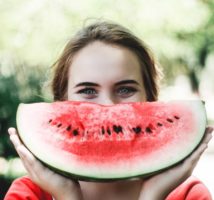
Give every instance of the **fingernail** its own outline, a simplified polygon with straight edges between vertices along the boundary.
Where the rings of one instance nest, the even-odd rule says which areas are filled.
[[[8,130],[9,135],[13,135],[14,133],[14,128],[12,127],[11,126]]]
[[[212,133],[213,131],[213,127],[208,127],[207,129],[207,133]]]
[[[9,128],[8,131],[9,135],[11,135],[12,128]]]

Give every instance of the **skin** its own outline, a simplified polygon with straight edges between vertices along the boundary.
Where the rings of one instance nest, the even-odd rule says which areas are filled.
[[[14,128],[9,129],[10,138],[26,169],[31,179],[43,189],[50,193],[56,200],[104,200],[111,199],[124,200],[128,199],[139,200],[161,200],[166,198],[168,194],[190,176],[200,157],[207,147],[211,137],[212,127],[206,127],[205,136],[196,150],[187,158],[182,162],[175,166],[158,174],[144,180],[140,179],[132,180],[120,181],[109,183],[77,182],[63,177],[46,168],[26,149],[20,141]],[[85,47],[76,54],[70,67],[68,86],[67,99],[77,101],[88,101],[107,105],[127,102],[146,101],[145,88],[140,71],[140,66],[137,57],[132,52],[125,48],[111,45],[96,41]]]

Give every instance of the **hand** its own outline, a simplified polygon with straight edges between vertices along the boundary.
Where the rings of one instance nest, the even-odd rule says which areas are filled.
[[[10,140],[11,140],[27,171],[29,176],[33,182],[34,182],[44,190],[48,192],[50,194],[56,199],[54,200],[65,200],[69,199],[76,200],[82,200],[82,194],[81,192],[79,183],[66,178],[59,175],[50,170],[41,164],[32,154],[21,142],[17,134],[16,129],[12,128],[9,128]]]
[[[212,137],[211,132],[212,134],[213,128],[211,127],[207,127],[205,131],[205,135],[200,144],[193,152],[192,154],[185,159],[180,163],[158,174],[148,178],[143,181],[142,189],[141,192],[139,200],[165,200],[168,195],[171,192],[189,177],[192,173],[196,165],[200,158],[200,157],[208,146],[208,144]]]

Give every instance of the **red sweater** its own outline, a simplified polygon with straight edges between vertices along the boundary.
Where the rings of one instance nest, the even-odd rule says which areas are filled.
[[[26,176],[15,180],[12,184],[5,197],[4,200],[52,200],[52,197],[46,192],[41,189],[27,177]],[[173,191],[170,193],[166,200],[212,200],[211,194],[210,194],[208,190],[203,183],[194,177],[190,177],[178,187]]]

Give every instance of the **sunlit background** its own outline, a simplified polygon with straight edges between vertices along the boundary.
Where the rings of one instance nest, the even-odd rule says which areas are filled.
[[[13,179],[25,173],[24,169],[8,138],[7,131],[8,127],[12,126],[16,126],[15,117],[17,106],[20,102],[28,102],[51,101],[51,95],[48,89],[44,84],[48,79],[50,67],[54,62],[65,44],[72,35],[84,25],[94,22],[97,19],[105,19],[114,21],[123,25],[130,29],[148,45],[153,52],[159,64],[163,69],[164,76],[162,83],[160,98],[165,100],[178,99],[193,99],[200,98],[204,100],[207,112],[209,124],[214,124],[214,14],[214,0],[165,0],[161,1],[155,0],[86,0],[9,0],[6,1],[0,0],[0,199],[2,199]],[[214,157],[214,139],[194,171],[194,175],[200,178],[207,186],[214,197],[214,181],[213,177]]]

